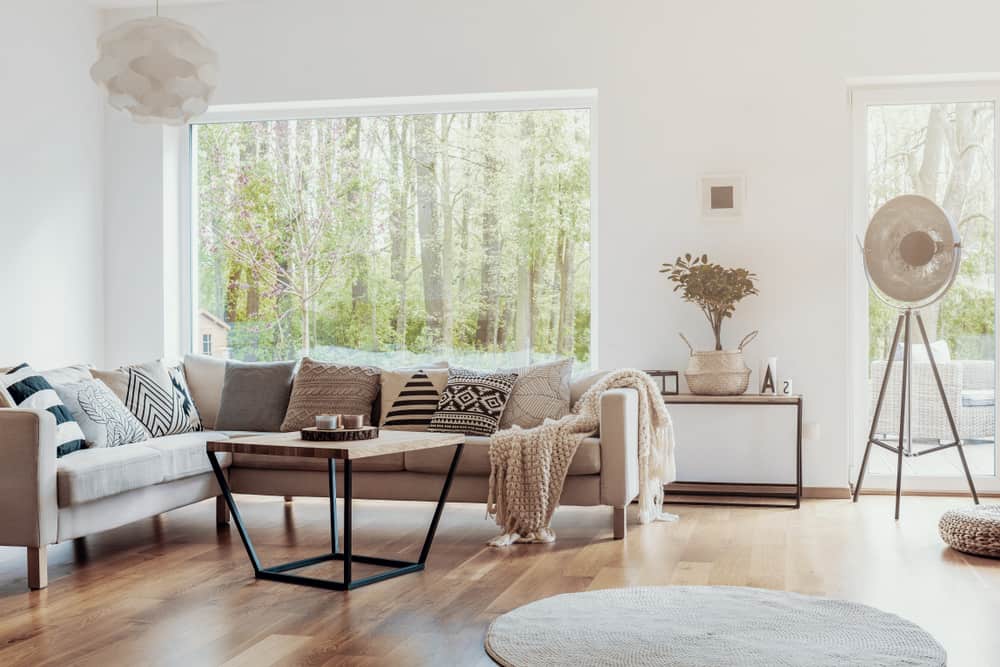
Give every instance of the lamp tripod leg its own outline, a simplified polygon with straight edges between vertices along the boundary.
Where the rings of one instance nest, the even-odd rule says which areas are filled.
[[[916,318],[921,337],[927,351],[929,360],[936,383],[938,391],[942,401],[956,448],[958,452],[966,479],[975,504],[979,505],[979,497],[964,454],[964,444],[961,439],[945,392],[936,361],[932,352],[922,317],[918,311]]]
[[[871,428],[868,434],[868,438],[857,481],[854,488],[853,497],[853,502],[857,502],[865,477],[871,449],[882,410],[890,376],[894,363],[894,355],[903,326],[904,317],[901,313],[898,318],[883,377],[872,418]]]
[[[911,336],[910,332],[911,318],[911,311],[905,311],[904,329],[904,342],[900,409],[900,415],[897,456],[895,508],[895,519],[899,520],[900,510],[902,468],[904,448],[904,440],[909,437],[909,425],[907,421],[909,396],[908,391],[910,368],[910,354]]]

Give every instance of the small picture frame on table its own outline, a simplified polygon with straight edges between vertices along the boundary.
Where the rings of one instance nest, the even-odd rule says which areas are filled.
[[[656,378],[660,378],[662,395],[679,395],[679,371],[665,370],[647,370],[646,373],[652,377]]]

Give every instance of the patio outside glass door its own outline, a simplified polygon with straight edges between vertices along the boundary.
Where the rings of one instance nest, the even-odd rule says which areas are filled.
[[[855,206],[855,230],[861,234],[874,212],[887,201],[902,194],[921,194],[941,205],[958,227],[962,244],[962,263],[956,283],[943,299],[921,311],[948,400],[958,427],[973,476],[996,480],[997,467],[995,390],[996,384],[996,285],[997,103],[995,85],[978,90],[927,87],[854,91],[855,167],[862,182],[855,184],[861,199]],[[864,321],[866,394],[855,401],[855,435],[860,421],[867,429],[889,354],[901,358],[901,344],[890,350],[898,312],[885,305],[866,288],[863,317],[854,322]],[[923,343],[912,345],[911,434],[914,452],[952,440],[949,426]],[[948,450],[926,456],[903,458],[908,489],[957,490],[965,483],[957,451]],[[895,401],[888,402],[876,432],[893,441],[899,432],[899,363],[888,385]],[[886,486],[895,475],[895,455],[875,447],[868,466],[872,486]],[[864,436],[854,442],[854,471],[864,447]],[[867,408],[859,415],[859,404]]]

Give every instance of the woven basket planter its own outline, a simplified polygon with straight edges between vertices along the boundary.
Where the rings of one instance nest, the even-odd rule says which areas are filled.
[[[939,533],[944,542],[956,550],[976,555],[996,558],[1000,558],[1000,505],[986,505],[948,511],[939,520]]]
[[[687,343],[691,354],[688,367],[684,375],[689,389],[695,395],[740,395],[746,392],[751,372],[744,360],[743,349],[758,334],[754,330],[742,340],[736,350],[695,351],[692,345],[684,335],[680,334],[681,338]]]

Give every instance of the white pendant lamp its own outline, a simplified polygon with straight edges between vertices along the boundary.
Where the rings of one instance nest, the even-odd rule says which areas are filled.
[[[218,57],[198,31],[183,23],[159,16],[159,2],[156,2],[156,16],[126,22],[104,32],[98,40],[99,58],[90,71],[92,79],[106,90],[109,104],[116,109],[128,111],[136,122],[181,125],[205,111],[216,84],[218,69]]]

